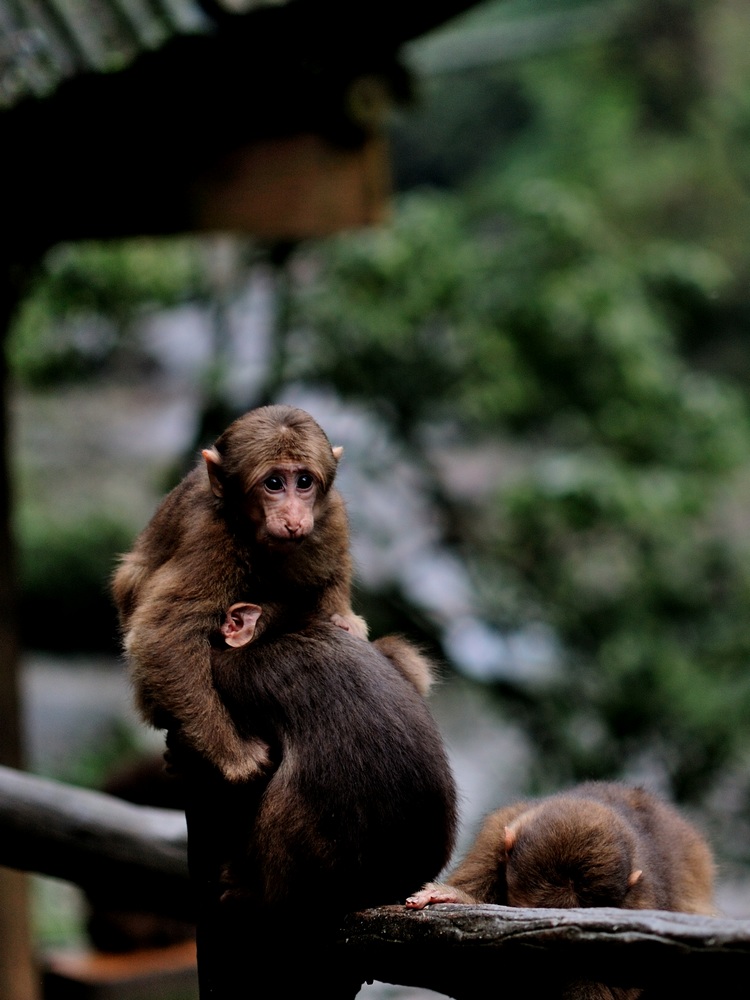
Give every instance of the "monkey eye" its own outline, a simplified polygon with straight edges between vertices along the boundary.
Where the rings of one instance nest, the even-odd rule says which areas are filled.
[[[270,476],[263,483],[265,489],[271,492],[278,492],[284,490],[284,480],[279,476]]]
[[[303,473],[298,476],[297,481],[297,487],[301,490],[307,490],[311,489],[314,483],[314,477],[309,473]]]

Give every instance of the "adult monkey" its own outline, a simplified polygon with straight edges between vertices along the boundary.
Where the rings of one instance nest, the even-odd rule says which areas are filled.
[[[455,840],[457,791],[443,744],[426,702],[408,675],[420,654],[404,640],[392,636],[384,647],[361,640],[324,619],[313,618],[301,626],[280,620],[256,639],[253,634],[258,607],[239,603],[229,610],[212,654],[213,679],[240,730],[260,735],[267,743],[275,768],[251,782],[228,784],[201,761],[181,760],[190,777],[188,817],[190,870],[198,901],[198,968],[201,996],[234,997],[249,989],[262,1000],[290,1000],[309,993],[311,983],[323,976],[329,1000],[353,1000],[365,974],[357,956],[335,946],[342,916],[351,911],[402,901],[417,879],[435,877],[449,859]],[[289,959],[268,961],[282,947]],[[247,960],[250,950],[261,960]]]
[[[350,607],[352,571],[347,518],[343,500],[333,484],[342,448],[333,448],[322,429],[307,412],[290,406],[269,406],[250,411],[229,426],[186,477],[164,499],[113,575],[112,587],[140,713],[153,727],[167,729],[175,742],[198,751],[230,781],[247,781],[271,765],[267,745],[250,733],[241,738],[212,682],[210,637],[217,632],[231,603],[250,599],[264,609],[255,624],[256,639],[284,612],[302,620],[315,613],[360,637],[367,636],[367,625]],[[414,678],[426,688],[430,678]]]
[[[245,799],[239,788],[230,789],[232,821],[223,824],[232,847],[224,870],[225,898],[243,898],[267,912],[314,900],[317,914],[402,902],[416,879],[435,877],[449,860],[456,834],[457,800],[454,780],[441,736],[425,700],[409,677],[417,661],[428,674],[430,663],[406,640],[391,635],[381,645],[365,642],[317,616],[295,630],[279,620],[259,637],[252,638],[257,606],[239,603],[230,609],[221,631],[224,641],[232,637],[232,649],[218,639],[212,657],[214,682],[240,731],[259,735],[266,743],[275,767],[266,781],[250,782]]]

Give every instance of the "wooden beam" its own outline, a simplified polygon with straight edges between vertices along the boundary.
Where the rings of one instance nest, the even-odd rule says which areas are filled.
[[[366,979],[433,990],[460,1000],[476,1000],[487,995],[488,984],[494,984],[502,998],[559,997],[570,983],[584,981],[605,982],[612,986],[654,988],[654,996],[706,999],[720,984],[740,975],[744,981],[750,962],[750,921],[656,911],[639,911],[610,908],[570,909],[522,909],[495,905],[467,906],[441,904],[422,911],[412,911],[400,906],[387,906],[347,916],[337,943]]]
[[[386,221],[391,187],[386,140],[380,137],[371,137],[359,148],[347,150],[333,146],[318,135],[310,133],[254,143],[233,151],[193,186],[192,218],[194,227],[200,230],[236,231],[250,233],[262,239],[289,240],[319,236]]]
[[[183,917],[192,913],[192,896],[187,867],[187,834],[184,814],[180,811],[133,805],[102,793],[0,767],[0,865],[64,879],[101,895],[105,886],[113,902],[123,906],[135,901],[147,909]]]

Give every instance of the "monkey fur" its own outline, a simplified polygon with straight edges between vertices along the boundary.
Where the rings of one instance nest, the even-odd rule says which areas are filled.
[[[520,907],[565,908],[602,906],[715,915],[714,888],[715,869],[711,850],[702,835],[673,807],[643,788],[605,781],[584,783],[570,790],[535,801],[521,801],[488,814],[464,859],[440,882],[431,882],[407,899],[406,906],[418,910],[434,902],[491,903]],[[642,990],[582,982],[572,984],[564,994],[566,1000],[637,1000]]]
[[[442,884],[427,886],[408,901],[410,908],[421,908],[429,902],[487,902],[526,907],[580,907],[603,906],[710,914],[715,912],[713,900],[714,865],[711,852],[703,837],[671,806],[644,789],[611,782],[588,782],[539,801],[519,802],[491,813],[485,820],[471,849]]]
[[[368,635],[366,623],[350,609],[352,571],[347,516],[342,498],[333,485],[341,448],[332,448],[324,432],[306,411],[287,406],[266,406],[251,411],[232,423],[203,455],[197,466],[165,497],[130,552],[123,556],[112,578],[112,592],[119,618],[138,708],[148,723],[178,734],[178,740],[202,754],[230,781],[246,781],[271,766],[266,745],[247,731],[241,739],[211,679],[210,636],[218,629],[228,606],[239,600],[254,601],[264,609],[256,625],[256,639],[290,604],[300,618],[317,613],[361,637]],[[426,674],[414,679],[426,689],[430,680]]]
[[[393,635],[370,644],[318,617],[297,631],[270,630],[240,648],[217,647],[212,654],[214,683],[241,735],[256,734],[268,745],[274,769],[265,782],[250,783],[241,855],[232,859],[225,873],[228,897],[245,898],[267,910],[313,899],[317,906],[343,911],[403,901],[419,872],[434,878],[447,863],[454,845],[457,817],[457,793],[442,739],[424,698],[409,677],[420,655],[407,641]],[[419,670],[430,672],[426,660]],[[242,803],[236,788],[234,801]],[[227,825],[237,830],[243,823]]]

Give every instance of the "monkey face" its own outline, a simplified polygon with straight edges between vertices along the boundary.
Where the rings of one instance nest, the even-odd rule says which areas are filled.
[[[211,448],[203,450],[211,490],[233,516],[244,518],[243,534],[248,529],[256,544],[275,551],[294,549],[310,536],[329,496],[342,448],[332,448],[326,436],[310,415],[290,407],[267,407],[251,412],[233,423]]]
[[[245,509],[249,519],[255,527],[257,541],[269,548],[288,547],[297,545],[310,535],[314,529],[316,502],[321,492],[318,478],[306,466],[290,462],[280,462],[265,472],[247,494]]]

